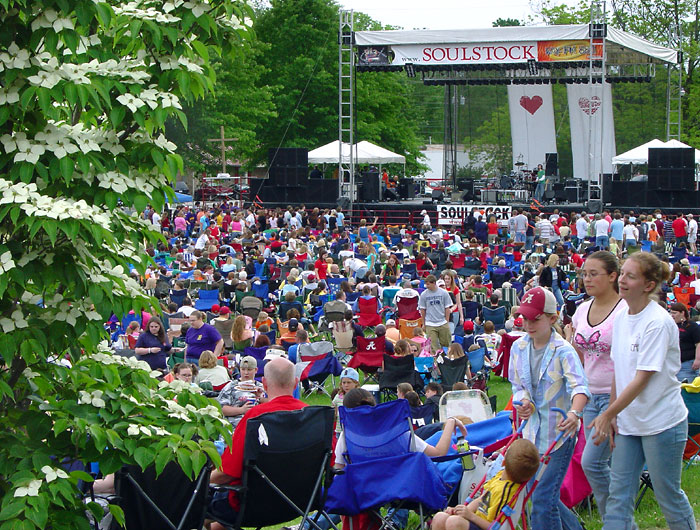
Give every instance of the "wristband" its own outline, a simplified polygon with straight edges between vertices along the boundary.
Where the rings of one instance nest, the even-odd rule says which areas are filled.
[[[582,419],[583,417],[583,413],[582,411],[578,411],[574,409],[572,409],[567,412],[569,413],[573,413],[578,419]]]

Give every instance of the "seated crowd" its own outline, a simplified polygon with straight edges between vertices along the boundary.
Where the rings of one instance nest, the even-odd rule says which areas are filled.
[[[588,389],[589,367],[578,358],[589,344],[578,342],[576,309],[599,295],[587,282],[587,265],[648,253],[669,273],[654,285],[663,302],[684,304],[684,322],[700,315],[700,273],[695,260],[697,224],[690,216],[664,220],[662,215],[607,214],[537,215],[518,210],[500,223],[471,211],[460,228],[430,228],[429,215],[415,217],[418,228],[369,224],[350,225],[342,211],[296,208],[269,210],[236,210],[225,203],[212,209],[183,207],[159,219],[167,242],[149,250],[155,263],[140,280],[161,305],[146,313],[112,321],[116,349],[144,360],[170,380],[179,379],[213,392],[234,429],[233,449],[225,451],[222,468],[211,477],[215,483],[240,481],[245,421],[264,412],[302,408],[299,392],[311,389],[308,380],[295,379],[294,365],[303,362],[304,344],[327,340],[344,367],[330,402],[336,407],[353,402],[368,404],[380,395],[358,395],[361,381],[378,371],[380,380],[393,369],[385,361],[413,357],[416,375],[392,387],[398,397],[408,399],[413,411],[428,403],[434,406],[428,421],[415,417],[416,435],[426,438],[443,427],[448,435],[471,421],[468,417],[431,426],[438,417],[440,397],[445,390],[484,389],[490,370],[510,379],[514,393],[535,406],[545,405],[521,379],[523,366],[537,374],[530,362],[522,364],[522,356],[534,356],[538,369],[548,344],[564,344],[561,363],[570,363],[565,394],[547,398],[573,412],[560,426],[573,434],[593,391]],[[510,449],[500,481],[525,482],[533,475],[533,462],[543,451],[539,435],[529,439],[537,445]],[[434,528],[485,528],[478,504],[446,511],[434,520]],[[213,511],[230,515],[238,509],[234,494],[216,497]],[[532,516],[543,525],[570,517],[554,504],[553,513]],[[420,449],[431,455],[445,454],[448,436],[435,447]],[[689,363],[687,380],[698,375],[694,362]],[[523,418],[537,413],[517,407]],[[358,360],[376,356],[376,365]],[[338,421],[335,439],[343,440]],[[556,484],[564,476],[544,478]],[[461,373],[446,368],[463,365]],[[523,349],[531,340],[533,353]],[[490,486],[502,496],[502,487]]]

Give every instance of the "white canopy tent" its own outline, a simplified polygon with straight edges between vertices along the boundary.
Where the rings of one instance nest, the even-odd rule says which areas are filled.
[[[378,146],[367,141],[361,141],[353,145],[353,159],[356,164],[381,164],[396,163],[405,164],[405,157]],[[339,164],[339,140],[330,143],[308,152],[308,162],[311,164]],[[349,163],[350,155],[350,144],[343,144],[343,163]]]
[[[689,146],[675,139],[664,142],[658,139],[655,139],[642,145],[636,147],[624,153],[612,158],[613,165],[626,165],[630,164],[639,165],[648,163],[648,148],[688,148]],[[695,163],[700,165],[700,150],[695,149]]]

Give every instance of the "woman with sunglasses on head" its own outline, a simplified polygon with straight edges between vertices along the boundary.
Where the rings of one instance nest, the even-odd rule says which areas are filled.
[[[577,351],[583,363],[591,397],[583,412],[584,427],[588,426],[594,419],[608,407],[613,377],[613,364],[610,354],[614,317],[628,305],[618,294],[619,263],[613,254],[607,251],[599,251],[590,255],[583,265],[583,284],[590,299],[581,304],[572,318],[572,323],[565,327],[565,336]],[[611,446],[607,444],[595,445],[592,441],[586,444],[582,457],[581,465],[592,488],[601,518],[604,514],[609,491]],[[586,441],[590,440],[591,428],[585,428]]]
[[[688,434],[687,410],[682,399],[676,375],[680,368],[679,336],[676,324],[666,310],[659,305],[654,296],[670,275],[669,268],[652,253],[637,252],[623,263],[619,281],[620,296],[626,301],[628,307],[620,312],[615,319],[611,354],[615,367],[609,407],[588,426],[594,429],[593,440],[597,445],[609,443],[613,447],[610,489],[604,520],[603,530],[623,530],[636,528],[634,520],[634,500],[638,492],[639,477],[646,463],[654,488],[654,492],[670,530],[695,529],[696,525],[691,505],[681,487],[682,458]]]

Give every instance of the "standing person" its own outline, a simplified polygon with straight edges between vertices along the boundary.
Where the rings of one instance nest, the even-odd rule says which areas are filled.
[[[523,402],[515,407],[520,417],[528,421],[523,431],[523,437],[535,443],[540,454],[544,453],[554,441],[558,431],[565,431],[568,435],[560,441],[551,453],[551,460],[532,495],[532,528],[537,530],[582,529],[576,517],[560,500],[560,489],[574,451],[576,435],[580,427],[580,420],[589,395],[583,368],[576,352],[554,329],[557,318],[556,299],[551,292],[541,287],[537,287],[525,292],[519,310],[527,335],[519,339],[512,345],[508,379],[512,382],[513,400]],[[564,420],[550,410],[553,406],[568,411]]]
[[[545,172],[541,163],[537,166],[536,176],[536,180],[535,199],[537,202],[541,202],[544,196],[546,183],[546,179]]]
[[[681,243],[687,243],[687,226],[688,224],[682,215],[677,215],[673,221],[672,226],[673,234],[675,238],[675,245],[677,246]]]
[[[526,233],[528,226],[528,219],[522,210],[518,210],[517,214],[514,218],[514,224],[515,242],[525,244],[526,242]]]
[[[186,349],[186,360],[197,365],[201,353],[206,350],[211,350],[217,358],[221,356],[224,346],[224,340],[214,326],[205,323],[203,314],[199,310],[195,310],[190,313],[188,319],[190,326],[185,337]]]
[[[673,319],[653,298],[669,275],[669,269],[652,253],[640,252],[632,255],[623,264],[619,281],[620,295],[629,305],[615,317],[611,354],[615,368],[609,408],[594,420],[590,427],[594,429],[593,439],[596,444],[610,443],[613,447],[610,490],[604,518],[604,530],[634,529],[634,499],[638,491],[639,477],[646,463],[654,489],[655,495],[670,530],[696,529],[693,510],[681,486],[682,458],[688,434],[687,410],[682,399],[676,375],[680,368],[679,334]]]
[[[700,325],[690,320],[688,308],[683,303],[675,302],[670,307],[670,314],[674,321],[678,325],[681,367],[676,376],[679,382],[688,382],[692,383],[694,379],[700,375]]]
[[[148,363],[152,369],[167,369],[166,361],[169,353],[172,347],[166,335],[164,327],[161,320],[157,317],[151,317],[148,321],[147,329],[139,335],[134,348],[135,354]]]
[[[612,449],[608,444],[596,445],[592,442],[590,424],[596,417],[608,408],[613,379],[613,363],[610,355],[614,317],[627,306],[618,293],[617,282],[619,274],[619,261],[608,251],[598,251],[590,255],[583,265],[583,281],[586,291],[592,298],[582,303],[578,308],[572,319],[572,323],[566,326],[566,338],[572,343],[583,363],[591,397],[584,410],[583,418],[587,443],[582,456],[581,464],[584,472],[593,490],[600,515],[604,517],[610,484],[610,460]]]
[[[696,244],[698,232],[698,225],[697,221],[693,218],[693,214],[688,214],[687,241],[692,255],[697,255],[697,249]]]
[[[575,246],[578,248],[581,244],[585,242],[588,230],[589,223],[587,219],[587,215],[585,211],[581,213],[575,224],[576,232],[576,241]]]
[[[609,247],[609,231],[610,223],[597,212],[595,215],[594,228],[595,232],[595,245],[601,250],[607,250]]]
[[[427,211],[428,210],[423,209],[419,214],[423,216],[422,221],[421,228],[424,230],[430,230],[431,228],[431,222],[430,217]]]
[[[444,289],[437,286],[437,278],[432,274],[427,276],[425,280],[426,290],[421,293],[419,297],[418,307],[425,326],[427,337],[431,339],[431,348],[433,355],[440,347],[448,347],[451,342],[451,335],[448,323],[450,316],[452,304],[452,300],[448,292]]]
[[[539,276],[539,286],[550,288],[556,300],[558,307],[561,307],[564,303],[563,296],[561,290],[561,283],[565,276],[565,274],[560,266],[560,260],[558,254],[550,254],[545,265],[542,270]]]

